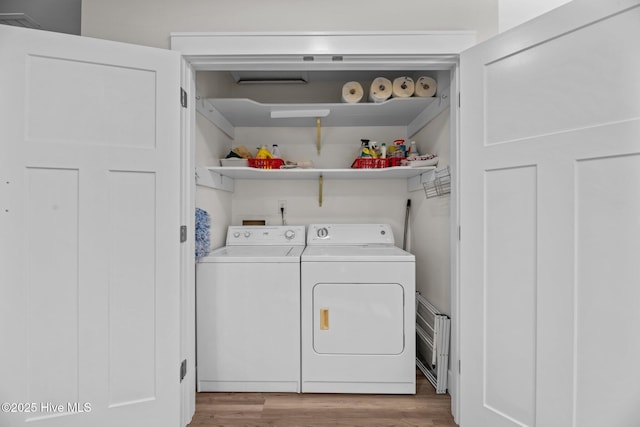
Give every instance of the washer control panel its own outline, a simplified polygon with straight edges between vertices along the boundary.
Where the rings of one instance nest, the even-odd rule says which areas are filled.
[[[254,246],[265,245],[305,245],[305,226],[230,226],[228,229],[226,243],[227,246],[241,245],[250,245]]]

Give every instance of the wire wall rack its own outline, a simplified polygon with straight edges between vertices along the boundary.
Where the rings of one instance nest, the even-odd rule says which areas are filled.
[[[435,170],[432,179],[425,182],[423,184],[425,195],[427,199],[448,194],[451,192],[451,178],[449,165],[445,167],[440,169]]]

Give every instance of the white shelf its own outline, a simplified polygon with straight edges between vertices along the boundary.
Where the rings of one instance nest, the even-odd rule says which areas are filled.
[[[276,103],[263,104],[249,99],[207,99],[208,103],[212,106],[230,122],[232,126],[260,126],[264,127],[275,126],[316,126],[316,110],[328,110],[329,114],[322,118],[322,125],[327,127],[334,126],[406,126],[438,98],[393,98],[381,103],[298,103],[294,104]],[[271,113],[284,112],[310,113],[308,117],[271,118]]]
[[[288,169],[267,170],[247,167],[215,167],[197,168],[197,184],[205,186],[230,191],[234,188],[233,180],[238,179],[273,180],[314,180],[319,178],[328,179],[347,179],[351,180],[366,179],[406,179],[410,188],[414,186],[410,183],[416,179],[418,183],[423,180],[422,175],[431,176],[436,167],[395,167],[375,169]]]
[[[245,98],[220,98],[200,99],[196,109],[233,139],[235,127],[316,127],[316,116],[321,115],[322,127],[345,126],[406,126],[409,136],[416,132],[432,119],[449,106],[447,94],[440,97],[422,98],[418,97],[402,98],[393,98],[381,103],[360,102],[355,104],[341,103],[297,103],[293,104],[277,103],[261,103]],[[272,113],[283,113],[294,117],[272,118]]]
[[[428,171],[435,169],[435,167],[423,167],[419,168],[405,167],[394,167],[374,169],[304,169],[300,168],[294,169],[275,169],[269,170],[246,167],[207,167],[209,171],[234,179],[251,179],[270,180],[281,179],[285,180],[290,179],[296,180],[305,179],[316,179],[321,176],[327,179],[406,179],[423,174]]]

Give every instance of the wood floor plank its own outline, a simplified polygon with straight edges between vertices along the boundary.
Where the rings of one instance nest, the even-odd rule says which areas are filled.
[[[437,395],[429,382],[418,370],[416,373],[417,391],[416,395],[309,394],[281,393],[197,393],[196,402],[196,414],[188,427],[260,427],[265,426],[288,427],[322,427],[326,426],[363,427],[456,427],[450,412],[451,401],[449,395]]]

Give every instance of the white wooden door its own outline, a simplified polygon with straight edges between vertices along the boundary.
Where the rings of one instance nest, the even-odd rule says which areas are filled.
[[[461,330],[460,421],[462,427],[487,426],[637,427],[640,422],[640,215],[640,6],[638,0],[584,0],[571,3],[461,54]]]
[[[5,402],[0,413],[0,425],[85,426],[180,426],[179,351],[180,255],[179,232],[180,198],[180,108],[179,101],[180,59],[175,52],[48,32],[0,26],[0,173],[1,177],[0,244],[0,402]]]

